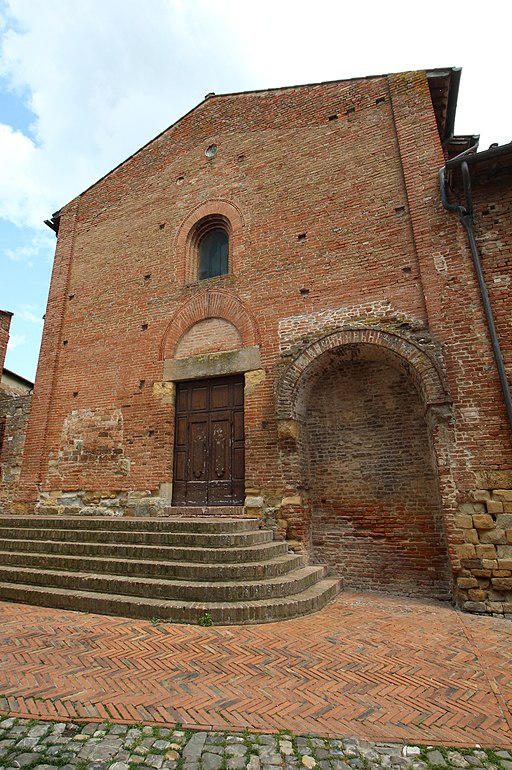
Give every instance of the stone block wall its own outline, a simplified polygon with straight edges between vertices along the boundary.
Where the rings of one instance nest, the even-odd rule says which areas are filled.
[[[13,314],[7,311],[0,310],[0,378],[4,365],[8,341],[9,339],[9,332],[12,315]]]
[[[10,513],[13,509],[13,502],[17,489],[21,470],[26,431],[32,398],[31,394],[23,395],[9,393],[0,389],[0,513]]]

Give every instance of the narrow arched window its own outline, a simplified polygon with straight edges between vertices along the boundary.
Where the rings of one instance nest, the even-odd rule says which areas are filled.
[[[198,247],[198,276],[200,280],[226,274],[228,273],[228,265],[229,239],[228,234],[223,228],[214,228],[208,230],[200,239]]]

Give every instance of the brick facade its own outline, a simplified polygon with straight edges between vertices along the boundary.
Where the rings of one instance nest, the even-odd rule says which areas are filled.
[[[246,512],[264,517],[291,546],[327,563],[351,585],[426,595],[469,599],[455,579],[474,568],[460,563],[469,548],[460,517],[462,505],[474,504],[482,472],[511,473],[512,450],[483,313],[462,227],[441,207],[436,172],[446,162],[426,72],[417,72],[259,92],[213,96],[61,210],[57,247],[21,481],[13,511],[133,513],[166,511],[172,493],[175,383],[181,379],[243,373],[245,377],[245,458]],[[229,232],[229,273],[200,281],[197,275],[197,233],[211,225]],[[502,591],[500,607],[482,600],[485,611],[512,612],[512,592]]]

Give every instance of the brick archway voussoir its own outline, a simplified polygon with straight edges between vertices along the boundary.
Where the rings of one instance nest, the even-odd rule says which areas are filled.
[[[300,382],[307,369],[321,356],[328,351],[350,345],[374,346],[392,353],[400,359],[419,388],[425,407],[437,404],[445,404],[450,401],[446,385],[438,364],[430,355],[413,342],[393,333],[372,328],[364,329],[347,329],[327,335],[311,344],[292,362],[279,383],[277,398],[277,419],[282,420],[293,419],[295,413],[297,390]]]

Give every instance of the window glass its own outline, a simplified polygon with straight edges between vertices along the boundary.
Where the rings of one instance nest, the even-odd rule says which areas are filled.
[[[204,279],[228,273],[228,247],[229,243],[228,234],[222,228],[216,228],[208,231],[201,239],[199,245],[199,279]]]

